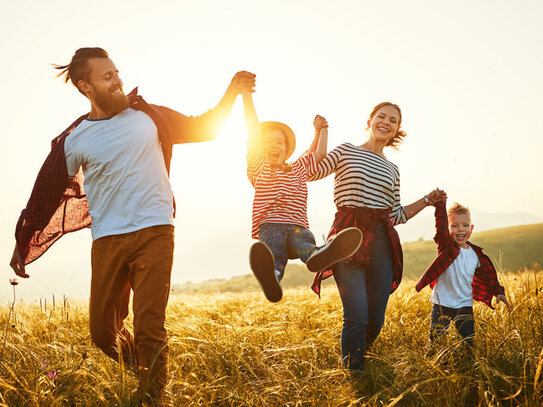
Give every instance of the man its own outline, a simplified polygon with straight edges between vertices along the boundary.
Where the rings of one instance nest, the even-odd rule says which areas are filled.
[[[168,348],[166,331],[164,327],[165,313],[169,293],[174,244],[174,200],[168,177],[173,144],[206,141],[215,138],[242,89],[253,91],[255,75],[247,72],[237,72],[224,96],[215,108],[198,117],[187,117],[168,108],[149,104],[134,90],[128,96],[124,94],[119,72],[105,50],[98,48],[82,48],[76,51],[69,65],[55,67],[90,101],[91,111],[80,118],[52,142],[52,149],[39,173],[29,201],[16,226],[16,244],[10,265],[19,277],[29,278],[24,266],[39,257],[63,234],[91,226],[93,240],[91,259],[92,273],[89,311],[91,339],[105,354],[116,360],[122,359],[127,366],[137,367],[139,374],[138,396],[160,403],[167,382],[168,372]],[[133,290],[134,335],[124,327],[131,290]]]

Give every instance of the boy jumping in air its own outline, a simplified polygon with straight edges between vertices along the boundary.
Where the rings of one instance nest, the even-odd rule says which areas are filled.
[[[322,117],[317,115],[314,121],[315,137],[307,153],[290,164],[285,162],[295,150],[295,136],[289,126],[279,122],[258,122],[250,91],[248,91],[243,93],[245,117],[248,136],[247,174],[255,190],[252,215],[252,237],[259,240],[250,248],[250,266],[269,301],[276,302],[282,298],[282,290],[280,284],[288,259],[300,258],[307,266],[310,271],[316,272],[321,271],[353,254],[361,244],[362,234],[358,228],[349,228],[337,234],[335,238],[320,248],[317,247],[313,233],[308,230],[307,209],[307,179],[317,171],[317,165],[327,154],[327,121]]]
[[[435,204],[435,211],[436,233],[434,239],[437,244],[438,256],[422,276],[416,285],[416,290],[419,291],[429,284],[433,290],[430,300],[432,304],[430,337],[431,342],[446,331],[452,319],[458,332],[469,346],[473,346],[474,334],[473,299],[478,300],[493,308],[491,303],[492,297],[496,297],[498,303],[502,302],[511,310],[512,308],[504,294],[504,287],[499,284],[496,271],[489,257],[483,253],[483,249],[469,242],[474,227],[471,223],[470,212],[468,208],[456,203],[447,212],[445,207],[446,203],[446,194],[442,191],[442,200]]]

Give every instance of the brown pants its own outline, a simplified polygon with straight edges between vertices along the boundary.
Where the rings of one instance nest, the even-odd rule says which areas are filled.
[[[91,254],[92,272],[90,299],[90,330],[92,341],[108,356],[118,361],[123,360],[127,367],[138,368],[139,374],[139,383],[138,394],[143,397],[147,393],[155,400],[159,400],[163,395],[168,378],[168,348],[166,331],[164,326],[166,309],[170,288],[170,280],[173,261],[174,237],[174,228],[170,225],[159,225],[120,235],[107,236],[94,241]],[[134,335],[124,327],[123,320],[127,318],[131,288],[133,292]]]

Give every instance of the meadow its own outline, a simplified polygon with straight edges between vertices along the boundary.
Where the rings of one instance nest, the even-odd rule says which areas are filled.
[[[518,272],[500,273],[499,277],[514,308],[510,314],[501,304],[495,311],[481,304],[475,305],[477,346],[473,357],[467,355],[453,330],[435,346],[428,345],[429,313],[429,288],[416,294],[413,280],[405,279],[390,299],[385,325],[379,338],[369,352],[365,373],[353,377],[342,368],[340,346],[342,315],[340,300],[334,286],[326,285],[321,300],[306,287],[287,289],[283,300],[277,304],[267,303],[260,291],[193,293],[174,294],[170,299],[167,322],[171,345],[170,380],[165,404],[170,406],[538,406],[543,404],[543,271],[523,270]],[[28,305],[16,301],[13,308],[4,306],[0,310],[0,406],[132,406],[131,395],[137,384],[136,376],[100,353],[91,343],[88,330],[88,310],[86,304],[57,299],[54,305],[50,298],[47,303]]]

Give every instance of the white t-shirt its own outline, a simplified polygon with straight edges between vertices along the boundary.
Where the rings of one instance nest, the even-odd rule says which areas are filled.
[[[471,247],[466,248],[460,248],[460,253],[446,271],[438,277],[431,296],[430,301],[436,304],[451,308],[458,309],[464,307],[469,307],[473,305],[472,283],[475,271],[480,265],[477,255]]]
[[[80,123],[67,137],[64,146],[68,175],[74,176],[82,166],[85,178],[84,186],[89,204],[89,210],[92,220],[92,235],[94,240],[104,236],[128,233],[152,226],[169,224],[173,226],[173,197],[155,123],[147,114],[130,108],[109,119],[94,120],[88,119]]]

